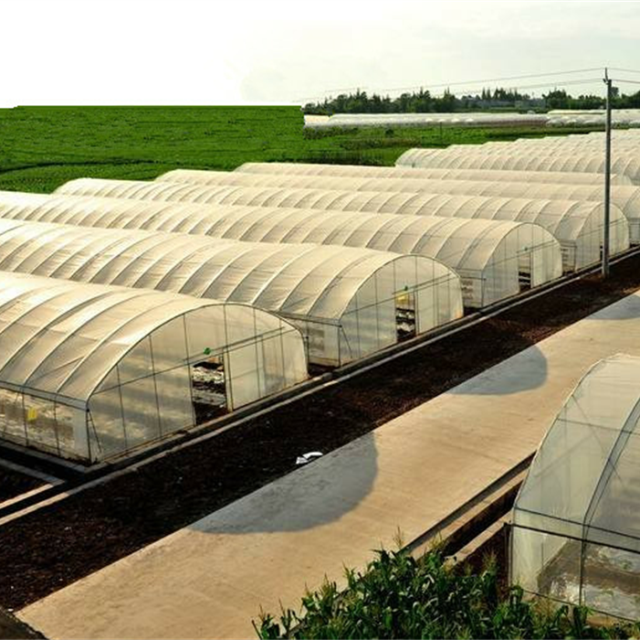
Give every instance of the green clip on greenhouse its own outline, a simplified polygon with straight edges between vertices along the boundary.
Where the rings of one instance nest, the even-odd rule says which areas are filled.
[[[640,616],[640,426],[640,357],[617,355],[596,364],[583,378],[564,405],[544,439],[515,502],[511,538],[510,578],[529,592],[562,602],[585,605],[598,612],[613,616],[637,620]]]
[[[299,331],[278,317],[246,305],[203,300],[175,294],[89,284],[2,272],[3,287],[0,291],[0,438],[60,456],[86,462],[108,459],[156,441],[301,382],[307,377],[303,338]]]

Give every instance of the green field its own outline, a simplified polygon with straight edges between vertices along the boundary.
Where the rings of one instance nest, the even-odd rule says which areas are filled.
[[[488,140],[509,139],[524,135],[542,135],[541,129],[476,129],[460,128],[430,129],[369,129],[342,131],[303,131],[303,115],[298,107],[19,107],[12,109],[0,109],[0,189],[46,192],[75,177],[93,177],[135,179],[151,179],[168,170],[181,167],[230,170],[247,161],[291,161],[361,163],[390,166],[405,149],[416,146],[443,146],[453,143],[480,143]]]

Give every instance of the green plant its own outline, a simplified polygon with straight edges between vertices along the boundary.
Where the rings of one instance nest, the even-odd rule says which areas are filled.
[[[47,192],[74,178],[85,177],[149,180],[171,169],[180,168],[231,170],[245,162],[278,161],[320,162],[378,165],[393,165],[398,156],[410,147],[442,147],[450,144],[481,143],[488,140],[543,135],[549,131],[538,128],[475,129],[471,128],[396,128],[391,136],[384,128],[304,129],[302,115],[298,107],[169,107],[17,107],[13,109],[0,109],[0,189]],[[577,131],[563,128],[562,134]]]
[[[375,558],[362,573],[346,570],[346,590],[340,591],[335,582],[326,581],[318,591],[305,593],[300,612],[283,608],[278,621],[273,615],[262,612],[258,623],[254,623],[258,636],[263,639],[286,638],[626,638],[640,631],[637,625],[602,627],[591,626],[588,622],[589,611],[582,607],[552,607],[546,602],[526,600],[520,586],[503,590],[499,583],[495,558],[489,558],[478,574],[447,563],[440,550],[435,549],[417,560],[405,551],[378,551]]]

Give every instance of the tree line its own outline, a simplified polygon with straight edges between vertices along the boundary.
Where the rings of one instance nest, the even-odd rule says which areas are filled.
[[[374,93],[370,95],[365,91],[357,90],[353,93],[329,97],[319,102],[309,102],[302,108],[306,114],[329,115],[336,113],[447,113],[461,111],[469,111],[511,109],[545,111],[551,109],[598,109],[604,107],[604,98],[596,95],[586,95],[572,96],[562,89],[553,89],[539,98],[510,89],[496,88],[482,90],[481,94],[457,96],[448,91],[438,96],[434,96],[427,90],[421,89],[415,92],[403,93],[397,97],[384,96]],[[640,108],[640,91],[629,95],[622,94],[614,89],[613,108]]]

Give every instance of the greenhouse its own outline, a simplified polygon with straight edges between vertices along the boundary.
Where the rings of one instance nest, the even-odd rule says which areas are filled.
[[[295,189],[316,189],[352,191],[425,193],[431,202],[440,200],[429,198],[433,194],[456,195],[475,195],[492,198],[498,197],[521,198],[545,202],[536,203],[514,200],[508,206],[474,207],[472,217],[467,206],[450,207],[448,201],[443,208],[434,210],[428,205],[425,213],[448,217],[461,217],[498,218],[537,223],[550,231],[571,254],[575,254],[576,237],[592,233],[596,254],[583,250],[583,258],[576,263],[580,266],[597,261],[600,242],[597,237],[603,236],[604,208],[602,204],[603,185],[528,184],[524,182],[499,182],[448,180],[429,180],[405,178],[384,180],[330,176],[288,176],[243,174],[237,178],[235,172],[175,170],[161,176],[156,180],[188,184],[232,184],[238,186],[256,186]],[[630,241],[636,244],[640,241],[640,187],[631,186],[619,187],[615,185],[611,191],[611,202],[618,208],[611,214],[612,254],[628,249]],[[565,260],[565,270],[575,269],[576,260]],[[584,200],[595,204],[581,204]],[[511,214],[504,214],[507,209]]]
[[[593,110],[554,110],[550,111],[546,114],[547,120],[547,126],[553,127],[572,126],[604,126],[605,120],[605,112],[603,109]],[[640,109],[612,109],[612,122],[614,126],[640,126]]]
[[[321,244],[367,248],[403,254],[418,254],[438,260],[457,272],[462,281],[464,304],[469,307],[481,307],[518,293],[525,288],[537,286],[562,275],[561,249],[554,237],[538,225],[500,221],[449,219],[433,217],[351,213],[328,211],[321,215],[315,210],[270,207],[208,206],[195,203],[174,203],[102,198],[86,198],[2,192],[0,196],[0,217],[72,224],[83,226],[156,230],[185,233],[256,242]]]
[[[397,177],[388,176],[383,179],[370,176],[326,175],[295,175],[267,173],[251,173],[215,171],[175,170],[157,177],[155,181],[208,186],[229,186],[301,189],[318,189],[338,191],[403,192],[454,195],[473,195],[545,199],[584,200],[603,201],[603,178],[599,176],[589,184],[535,183],[529,184],[524,176],[518,176],[518,172],[508,180],[486,180],[427,178],[408,175]],[[612,202],[621,208],[627,203],[634,200],[639,203],[640,188],[630,184],[623,187],[617,184],[612,187]]]
[[[531,152],[541,155],[547,155],[551,153],[560,153],[603,154],[605,149],[605,140],[601,139],[592,139],[592,143],[587,144],[577,139],[570,140],[566,139],[560,142],[555,142],[548,139],[519,139],[515,141],[496,141],[473,145],[457,144],[451,145],[445,149],[437,149],[433,151],[463,155],[467,152],[476,153],[513,153],[517,154]],[[637,157],[638,152],[638,142],[632,139],[620,139],[612,136],[612,155]]]
[[[565,172],[581,172],[604,174],[604,154],[595,152],[585,153],[551,150],[547,153],[521,149],[519,153],[468,153],[464,154],[442,153],[434,154],[426,149],[410,149],[398,158],[396,165],[402,167],[461,169],[544,171]],[[629,155],[613,155],[610,168],[614,174],[627,176],[633,184],[640,185],[640,159]]]
[[[0,438],[85,463],[112,458],[199,424],[305,380],[306,372],[303,339],[298,330],[274,315],[244,305],[223,303],[174,294],[98,285],[83,284],[21,274],[1,273],[0,309]]]
[[[526,147],[539,148],[553,147],[558,149],[565,148],[603,151],[605,147],[605,137],[603,133],[598,136],[587,135],[575,136],[558,136],[535,139],[520,139],[513,141],[513,145],[522,148]],[[640,145],[640,138],[636,135],[635,137],[621,136],[619,131],[612,132],[612,149],[619,150],[624,150],[625,153],[637,152]]]
[[[236,168],[233,172],[242,173],[290,175],[332,175],[340,177],[352,177],[385,179],[390,178],[410,178],[440,180],[509,181],[525,181],[531,183],[563,183],[592,185],[602,180],[601,174],[543,171],[499,171],[466,169],[468,170],[419,168],[387,167],[306,163],[266,162],[264,163],[246,163]],[[632,184],[628,177],[612,174],[612,184]]]
[[[246,304],[275,313],[299,328],[306,339],[310,362],[335,366],[369,355],[385,347],[425,332],[462,316],[463,310],[459,278],[441,263],[424,257],[333,246],[258,244],[173,233],[86,228],[65,225],[0,219],[0,270],[94,283],[153,289],[227,302]],[[290,353],[286,348],[282,353],[286,370]]]
[[[400,127],[432,127],[443,126],[466,127],[486,127],[535,126],[542,127],[546,126],[548,119],[546,114],[492,113],[474,112],[464,113],[339,113],[322,120],[305,117],[305,126],[309,128],[385,127],[389,126]]]
[[[584,211],[585,205],[592,208],[600,226],[604,224],[603,185],[601,178],[593,185],[577,184],[529,184],[525,181],[519,182],[486,182],[457,180],[443,181],[432,187],[431,181],[428,185],[425,180],[425,190],[438,193],[480,195],[486,197],[502,197],[530,199],[545,201],[557,201],[552,207],[560,206],[564,211],[563,215],[571,215],[570,211],[578,209],[578,203]],[[640,244],[640,187],[629,185],[611,185],[611,224],[614,229],[613,234],[618,237],[613,253],[626,249],[625,243],[626,227],[620,214],[625,218],[628,224],[629,243]],[[561,200],[567,204],[561,205]]]
[[[64,184],[57,192],[103,196],[189,202],[269,206],[368,213],[385,213],[436,217],[513,221],[539,224],[555,237],[563,248],[563,269],[569,271],[584,267],[599,260],[603,234],[603,219],[602,206],[595,203],[583,203],[533,200],[529,199],[391,192],[362,192],[319,189],[279,189],[240,187],[220,187],[192,184],[156,182],[152,183],[128,181],[80,179]],[[616,254],[629,248],[629,230],[627,221],[619,209],[611,208],[611,255]]]
[[[586,374],[563,406],[540,446],[515,502],[511,535],[510,581],[521,585],[526,591],[565,603],[585,605],[593,610],[609,615],[636,620],[640,618],[640,533],[638,514],[640,492],[640,358],[617,354],[598,363]]]

